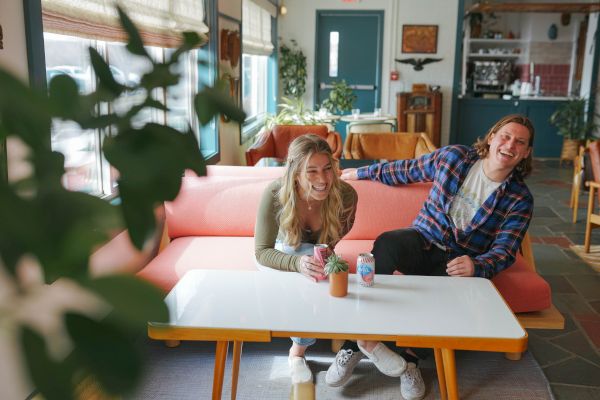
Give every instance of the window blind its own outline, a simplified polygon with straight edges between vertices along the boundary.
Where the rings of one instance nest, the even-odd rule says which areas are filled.
[[[208,28],[204,22],[204,13],[203,0],[120,0],[118,2],[139,29],[143,40],[146,45],[162,47],[176,47],[180,42],[180,33],[184,31],[194,31],[203,36],[208,32]],[[110,41],[125,41],[127,36],[120,26],[114,0],[42,0],[42,10],[44,31],[80,37]]]
[[[253,1],[249,0],[243,0],[242,14],[243,28],[242,26],[243,38],[243,53],[247,54],[262,55],[270,55],[274,48],[271,38],[271,16],[275,10],[271,10],[270,3],[260,2],[260,5]]]

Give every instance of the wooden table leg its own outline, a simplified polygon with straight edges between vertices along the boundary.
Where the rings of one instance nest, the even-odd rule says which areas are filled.
[[[224,373],[228,349],[229,341],[217,341],[216,346],[215,358],[214,371],[213,383],[212,398],[214,400],[221,400],[223,382],[224,378]]]
[[[232,366],[232,373],[231,396],[231,400],[236,400],[238,378],[239,374],[239,369],[242,350],[243,342],[241,341],[234,341],[233,355]]]
[[[439,384],[440,398],[443,400],[447,400],[448,393],[447,391],[444,367],[441,349],[435,347],[434,351],[436,367],[438,380]]]
[[[445,348],[441,350],[442,354],[444,369],[449,400],[459,400],[458,390],[456,369],[455,360],[455,354],[453,349],[447,349]]]

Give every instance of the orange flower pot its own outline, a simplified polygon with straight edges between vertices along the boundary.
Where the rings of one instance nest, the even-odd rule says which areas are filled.
[[[333,273],[329,275],[329,280],[330,284],[329,289],[330,295],[336,297],[345,297],[348,292],[348,271],[344,271],[346,272]]]

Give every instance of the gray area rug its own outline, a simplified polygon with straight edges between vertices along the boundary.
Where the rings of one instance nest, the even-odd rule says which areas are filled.
[[[214,355],[214,343],[194,342],[183,342],[179,348],[166,348],[161,342],[149,341],[145,344],[147,372],[136,394],[128,399],[142,400],[155,399],[167,400],[206,399],[211,398]],[[456,356],[460,397],[464,399],[498,400],[553,399],[546,379],[537,363],[528,351],[520,361],[509,361],[500,353],[460,351]],[[237,399],[243,400],[258,399],[264,400],[289,399],[291,387],[287,357],[290,342],[286,339],[277,339],[270,343],[248,343],[244,345],[241,363]],[[343,388],[329,388],[325,382],[325,372],[334,358],[327,340],[321,340],[307,351],[307,359],[315,377],[316,399],[401,399],[399,378],[390,378],[379,373],[369,360],[362,360],[356,368],[352,378]],[[433,355],[420,365],[427,388],[426,399],[440,399]],[[229,399],[231,380],[230,373],[232,346],[230,346],[223,393],[223,399]]]

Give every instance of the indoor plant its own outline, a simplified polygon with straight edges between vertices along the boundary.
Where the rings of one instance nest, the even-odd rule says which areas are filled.
[[[137,30],[129,18],[119,9],[121,23],[129,38],[126,48],[132,53],[147,59],[153,66],[138,82],[125,85],[116,81],[109,67],[96,51],[90,47],[90,60],[98,79],[96,92],[86,95],[79,94],[77,84],[70,76],[62,75],[53,78],[46,93],[30,88],[6,72],[0,69],[0,138],[20,146],[22,153],[9,152],[9,168],[22,170],[21,175],[10,180],[0,178],[0,220],[0,341],[11,348],[19,347],[30,379],[45,399],[75,399],[74,388],[91,378],[105,394],[129,393],[139,381],[143,366],[136,338],[145,334],[147,321],[161,321],[167,319],[167,309],[157,288],[130,275],[90,276],[88,268],[92,252],[111,237],[110,233],[127,229],[133,244],[141,250],[156,227],[154,208],[177,196],[184,170],[190,168],[200,175],[205,174],[205,167],[195,135],[189,126],[184,132],[156,123],[134,124],[135,117],[148,108],[166,109],[165,105],[151,96],[155,89],[176,85],[180,77],[172,69],[183,53],[199,45],[202,39],[197,33],[183,33],[182,44],[166,62],[155,62],[146,51]],[[119,173],[119,204],[115,205],[85,193],[66,191],[60,182],[65,171],[63,155],[50,149],[50,129],[53,118],[75,121],[84,129],[112,127],[115,134],[104,139],[103,150],[106,158]],[[222,112],[239,123],[246,117],[219,88],[205,87],[194,99],[195,110],[201,124],[205,124]],[[130,89],[146,94],[142,101],[122,111],[99,115],[95,110],[117,100]],[[0,369],[0,383],[16,378],[21,364],[18,355],[12,361],[3,357],[3,363],[9,367]]]
[[[282,97],[283,103],[278,104],[280,111],[275,115],[268,115],[265,120],[265,129],[270,130],[275,125],[314,125],[323,123],[323,120],[318,113],[306,108],[302,99],[300,98],[292,98]]]
[[[588,137],[597,126],[594,122],[593,117],[587,118],[587,99],[576,97],[565,102],[550,116],[550,123],[556,126],[559,134],[563,136],[563,144],[560,159],[573,161],[577,154],[580,143]]]
[[[330,288],[330,295],[337,297],[343,297],[347,295],[348,287],[348,272],[349,268],[348,263],[335,253],[327,258],[327,262],[325,265],[325,274],[329,276]]]
[[[285,96],[291,96],[295,98],[300,98],[305,92],[305,86],[307,74],[306,63],[306,57],[302,51],[298,46],[296,41],[291,39],[292,46],[290,47],[285,44],[280,45],[279,70],[279,74],[282,82],[283,94]]]
[[[332,88],[327,99],[323,100],[321,107],[325,108],[330,112],[335,114],[337,113],[341,114],[349,111],[353,108],[353,104],[357,97],[345,80],[332,82]]]

